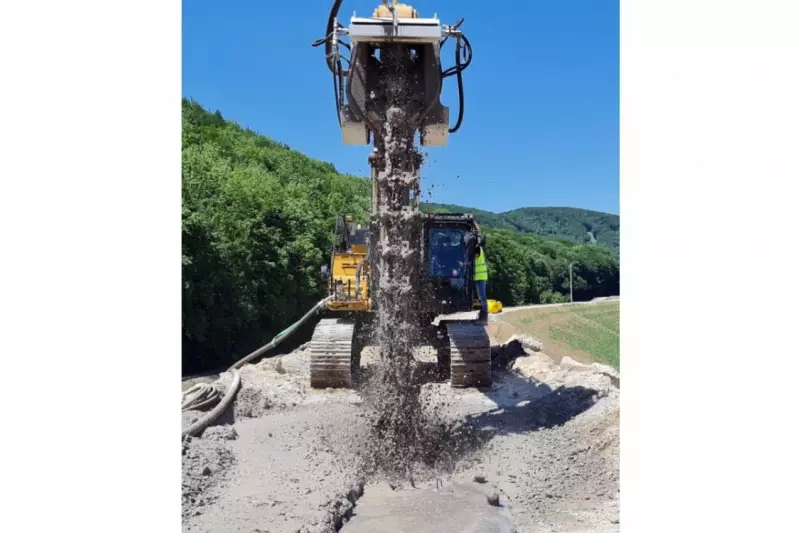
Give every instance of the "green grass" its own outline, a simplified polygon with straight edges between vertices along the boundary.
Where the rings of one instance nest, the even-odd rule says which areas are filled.
[[[599,361],[619,369],[620,355],[619,301],[587,305],[582,305],[533,309],[520,311],[509,316],[508,320],[522,331],[542,340],[545,345],[545,352],[555,356],[569,356],[585,362],[592,361]]]
[[[619,303],[599,304],[588,306],[565,307],[564,312],[569,315],[566,321],[549,325],[550,336],[555,340],[563,342],[572,348],[586,352],[611,365],[619,370],[620,349],[619,318]]]

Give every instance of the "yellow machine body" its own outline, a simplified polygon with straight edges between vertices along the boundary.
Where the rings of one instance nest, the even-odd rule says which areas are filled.
[[[337,228],[330,266],[329,295],[333,297],[327,304],[327,310],[345,312],[367,312],[373,310],[369,293],[369,269],[367,261],[368,251],[368,245],[365,231],[354,227],[349,217],[340,217],[337,222]]]
[[[357,272],[359,265],[366,261],[366,252],[355,251],[351,252],[334,253],[332,258],[331,267],[333,278],[330,290],[334,298],[327,303],[328,310],[337,311],[371,311],[371,303],[367,290],[369,282],[366,264],[361,269],[361,276],[358,280]]]

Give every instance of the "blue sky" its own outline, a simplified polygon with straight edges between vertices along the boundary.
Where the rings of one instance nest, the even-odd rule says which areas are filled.
[[[432,194],[426,200],[464,205],[498,212],[526,206],[567,206],[619,213],[619,14],[618,0],[515,0],[500,2],[421,0],[410,2],[425,17],[437,13],[444,24],[465,17],[462,29],[472,44],[474,58],[464,75],[466,110],[461,130],[451,135],[447,146],[429,148],[422,172],[422,188]],[[336,118],[330,72],[325,65],[322,48],[311,48],[311,42],[323,36],[331,1],[193,0],[183,3],[183,95],[222,115],[316,158],[332,162],[339,171],[367,176],[369,148],[343,145]],[[368,16],[381,0],[344,0],[338,19],[346,26],[354,9],[359,16]],[[451,110],[452,123],[457,115],[456,83],[454,77],[446,79],[442,100]],[[447,42],[443,54],[445,69],[453,63],[453,43]]]

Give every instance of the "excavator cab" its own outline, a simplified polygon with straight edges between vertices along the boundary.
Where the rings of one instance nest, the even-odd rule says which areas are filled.
[[[468,214],[451,214],[429,213],[424,215],[423,248],[423,264],[426,269],[424,277],[427,286],[422,291],[426,309],[428,315],[440,315],[471,311],[476,294],[473,279],[475,252],[476,247],[483,237],[472,215]]]

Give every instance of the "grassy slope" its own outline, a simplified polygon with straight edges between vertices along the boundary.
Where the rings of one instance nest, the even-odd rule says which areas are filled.
[[[504,229],[562,239],[578,243],[595,242],[617,252],[619,251],[619,233],[620,225],[619,216],[611,214],[575,208],[561,207],[527,207],[501,213],[494,213],[456,205],[431,203],[423,205],[423,211],[442,212],[471,212],[475,214],[482,227]]]
[[[508,312],[501,316],[502,320],[516,329],[543,341],[546,354],[559,358],[567,356],[582,362],[603,362],[619,369],[619,301],[586,305],[542,308]]]

